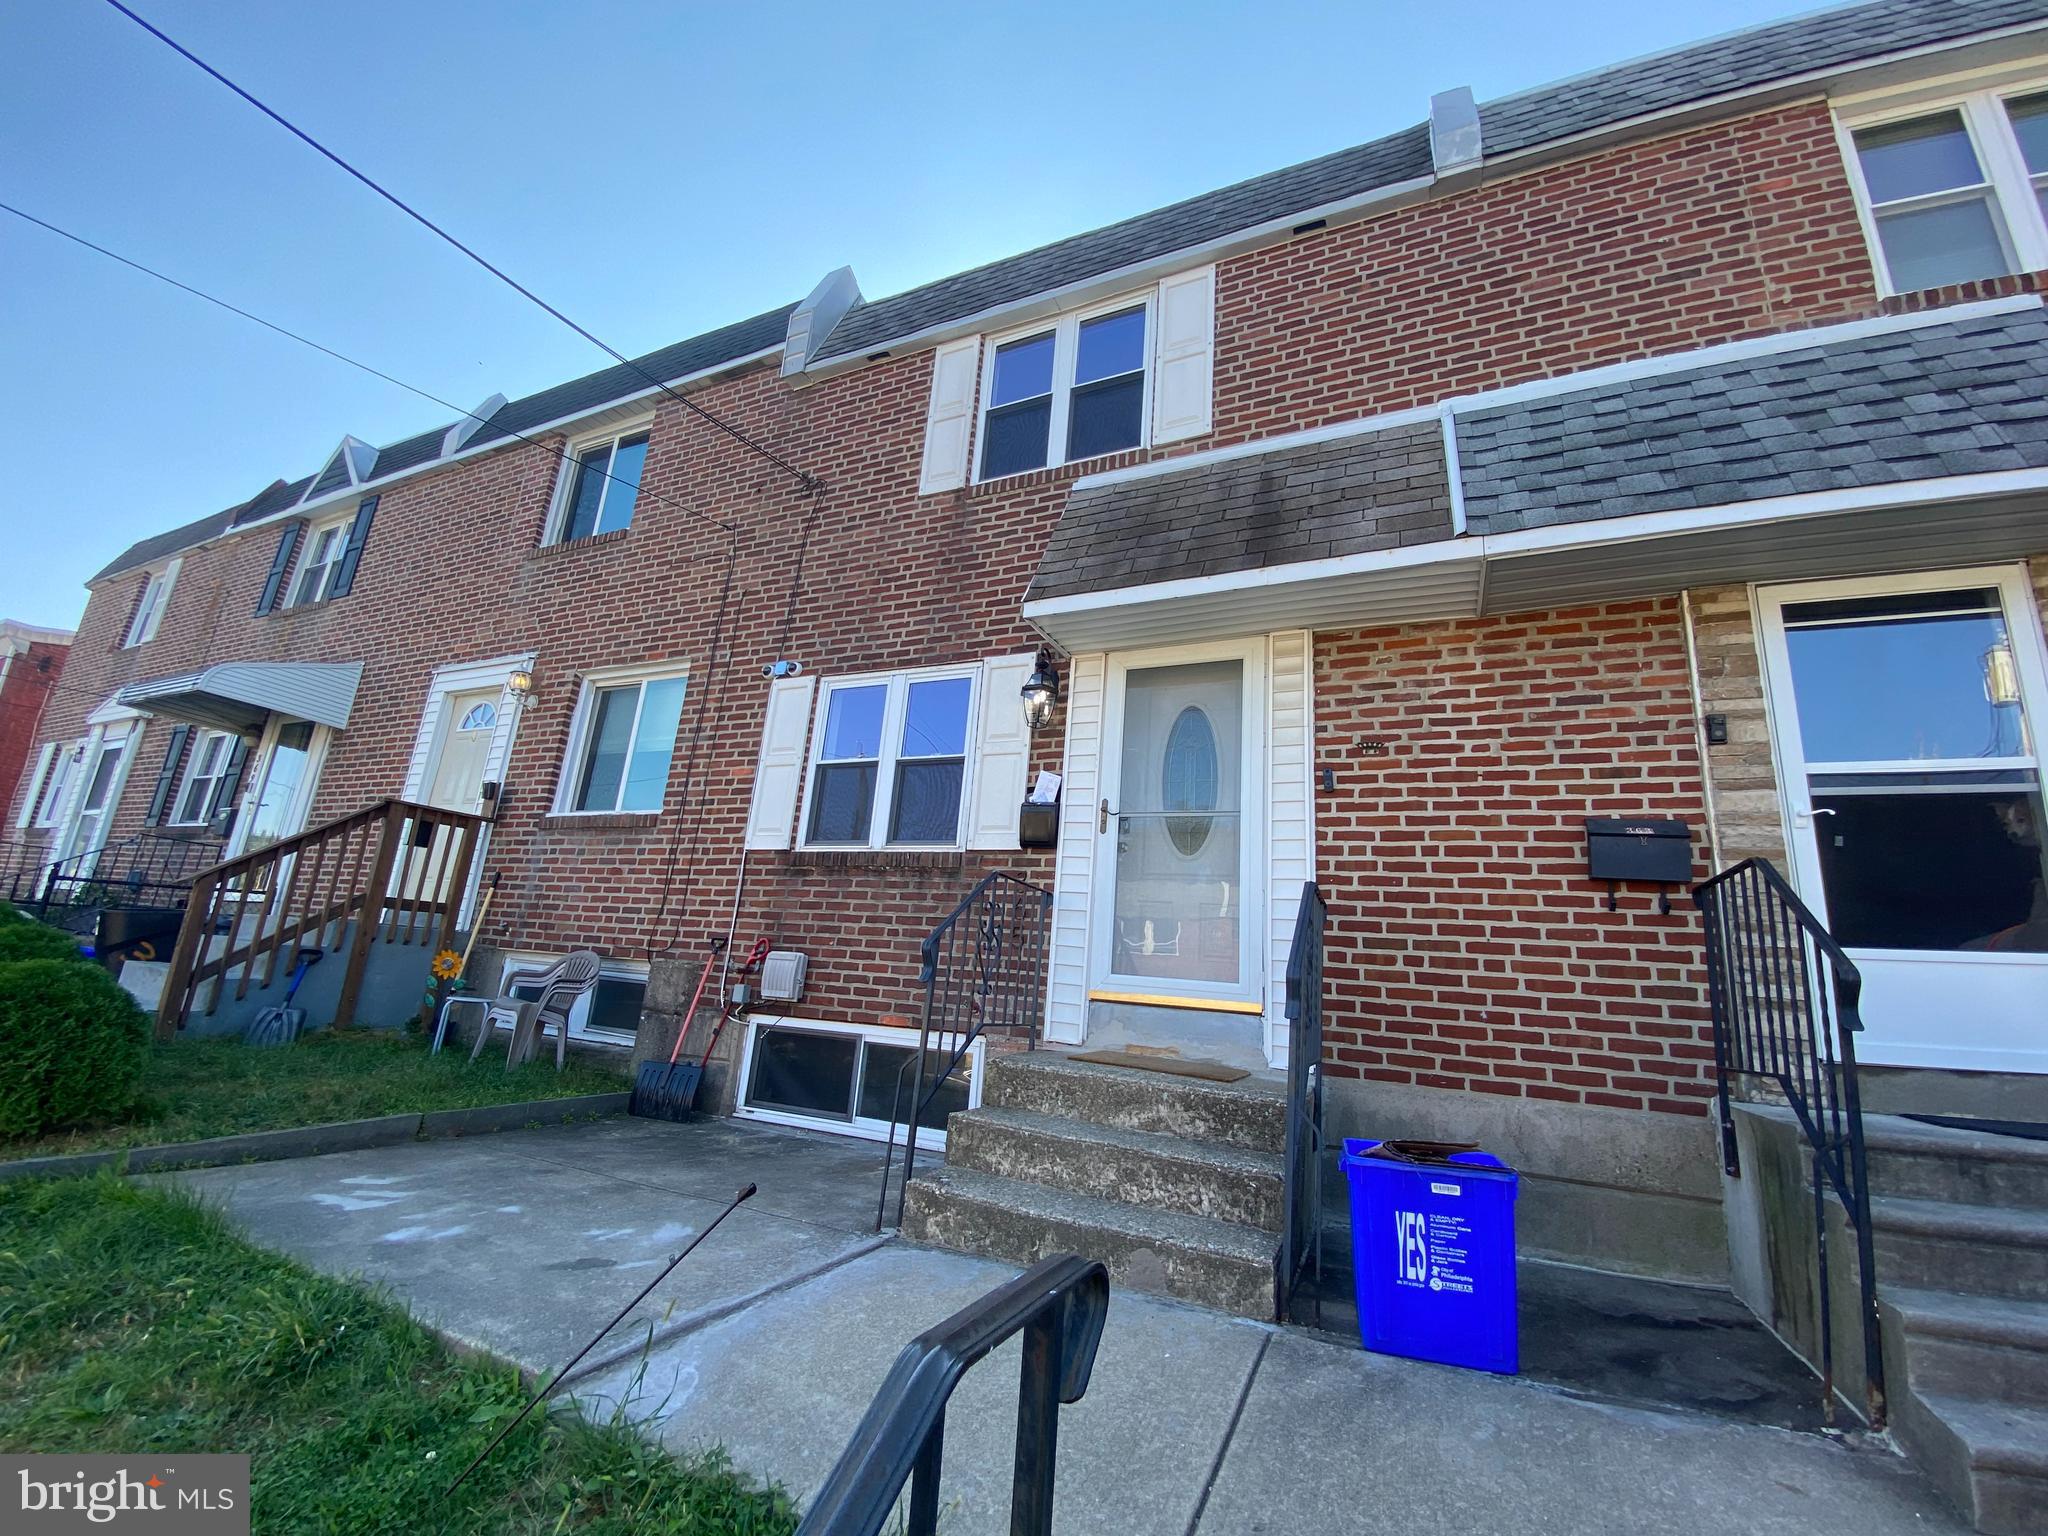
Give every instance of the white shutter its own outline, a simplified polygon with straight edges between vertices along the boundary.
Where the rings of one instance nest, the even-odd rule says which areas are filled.
[[[753,788],[746,840],[748,849],[785,849],[791,848],[795,815],[801,789],[812,700],[817,686],[815,677],[778,678],[770,686],[765,712],[762,746]]]
[[[980,337],[973,337],[941,345],[935,353],[919,495],[960,488],[967,478],[971,434],[977,390]]]
[[[1031,734],[1025,721],[1020,693],[1036,662],[1033,652],[1014,656],[990,659],[983,663],[982,692],[971,805],[967,823],[967,848],[1017,850],[1020,806],[1025,796]]]
[[[1214,336],[1214,302],[1215,268],[1209,267],[1163,279],[1158,292],[1155,357],[1153,444],[1161,444],[1199,435],[1211,430]]]

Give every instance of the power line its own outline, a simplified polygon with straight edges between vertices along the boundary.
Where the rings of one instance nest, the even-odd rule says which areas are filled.
[[[818,478],[794,466],[738,428],[677,391],[529,289],[331,149],[118,0],[106,0],[110,6],[453,248],[700,418],[795,479],[806,494],[814,494],[820,485]]]
[[[170,276],[0,200],[0,209],[47,231],[397,387],[484,426],[488,419],[361,361]],[[603,476],[695,518],[701,519],[729,534],[736,532],[735,525],[655,492],[636,481],[630,482],[606,469],[598,471]],[[549,451],[564,462],[575,462],[567,449],[509,428],[501,428],[509,438]]]

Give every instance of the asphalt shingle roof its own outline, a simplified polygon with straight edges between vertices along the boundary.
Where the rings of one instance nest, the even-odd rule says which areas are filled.
[[[1458,414],[1457,431],[1469,530],[1482,534],[1949,476],[2048,466],[2048,310],[2030,309],[1922,327],[1541,398],[1489,411]]]
[[[1337,557],[1450,538],[1450,506],[1440,426],[1434,421],[1244,458],[1208,462],[1185,470],[1073,490],[1028,591],[1034,600]]]
[[[88,580],[88,585],[125,571],[148,565],[159,559],[202,543],[223,533],[232,525],[239,508],[229,508],[136,542]]]
[[[1485,154],[1490,159],[1685,104],[1984,31],[2048,20],[2048,0],[1878,0],[1871,3],[1798,17],[1613,66],[1484,104],[1480,108]],[[819,362],[869,353],[905,336],[1332,202],[1431,172],[1427,125],[1417,125],[1361,146],[1287,168],[849,310],[817,352]]]

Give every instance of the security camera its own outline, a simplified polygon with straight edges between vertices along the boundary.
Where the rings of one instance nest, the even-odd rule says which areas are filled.
[[[779,679],[796,677],[803,672],[802,661],[784,659],[774,661],[763,667],[763,675],[770,679]]]

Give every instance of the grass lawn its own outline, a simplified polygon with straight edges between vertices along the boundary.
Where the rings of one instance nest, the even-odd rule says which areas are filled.
[[[532,1414],[450,1503],[442,1490],[525,1400],[515,1372],[456,1358],[398,1309],[355,1285],[327,1278],[245,1243],[220,1216],[184,1195],[107,1177],[0,1184],[0,1449],[9,1452],[236,1452],[252,1456],[252,1526],[257,1532],[788,1533],[795,1521],[784,1498],[752,1491],[714,1460],[679,1461],[646,1446],[626,1428]]]
[[[465,1050],[452,1047],[433,1057],[422,1038],[398,1031],[319,1030],[283,1047],[248,1048],[236,1037],[176,1040],[151,1046],[143,1102],[118,1123],[78,1128],[31,1139],[0,1140],[0,1160],[164,1143],[393,1114],[622,1091],[629,1083],[617,1073],[571,1061],[557,1074],[551,1050],[515,1072],[504,1071],[502,1042],[472,1066]]]

